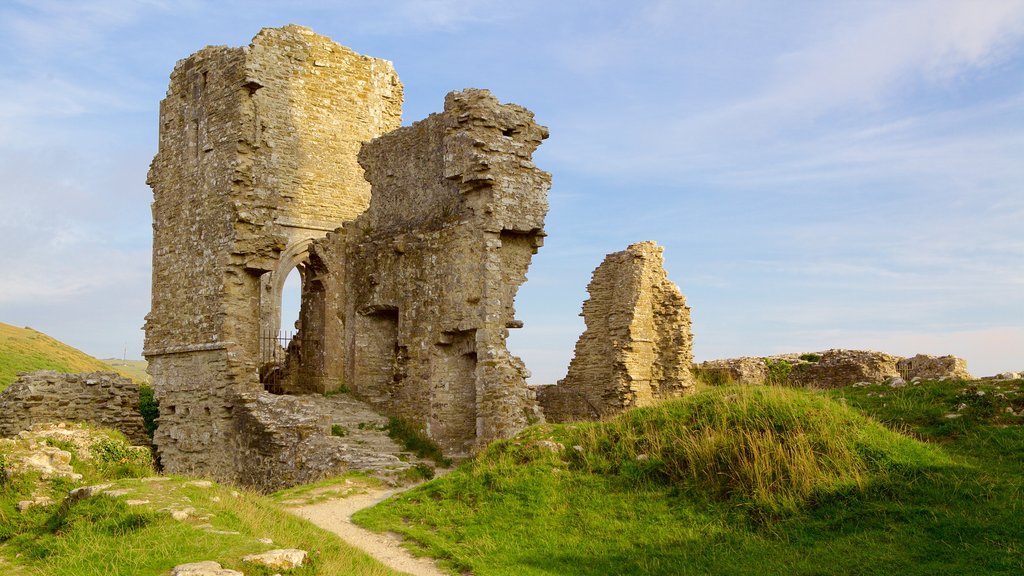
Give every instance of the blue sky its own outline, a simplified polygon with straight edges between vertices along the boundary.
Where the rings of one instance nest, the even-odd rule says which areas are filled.
[[[578,315],[592,271],[608,253],[649,238],[665,246],[666,268],[691,305],[697,360],[843,347],[963,356],[976,376],[1024,367],[1024,0],[621,2],[440,0],[375,2],[316,1],[6,0],[0,7],[0,288],[0,321],[36,328],[100,357],[141,355],[142,323],[149,306],[151,220],[145,175],[157,143],[157,110],[175,61],[209,44],[246,45],[261,27],[301,23],[359,52],[393,61],[406,89],[405,124],[440,110],[446,92],[467,87],[489,88],[503,101],[525,105],[552,131],[534,159],[554,176],[546,240],[516,301],[524,326],[509,342],[541,383],[562,377],[583,324]]]

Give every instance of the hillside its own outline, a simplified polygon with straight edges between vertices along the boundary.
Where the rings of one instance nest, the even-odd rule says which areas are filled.
[[[45,369],[69,373],[78,372],[99,371],[118,372],[137,381],[137,375],[110,365],[40,332],[27,327],[21,328],[0,322],[0,390],[4,389],[16,379],[17,373]]]

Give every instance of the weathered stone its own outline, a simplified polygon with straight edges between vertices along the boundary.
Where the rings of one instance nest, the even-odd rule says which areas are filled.
[[[402,88],[390,62],[361,56],[301,26],[262,30],[247,48],[209,47],[176,64],[160,114],[160,146],[147,179],[154,191],[153,299],[147,320],[145,352],[161,414],[155,441],[164,467],[171,472],[200,472],[219,479],[236,480],[248,464],[234,452],[238,395],[260,391],[261,336],[278,334],[281,289],[289,272],[305,261],[309,243],[365,210],[370,192],[356,157],[362,143],[400,125]],[[318,373],[321,377],[304,385],[304,391],[324,391],[325,382],[340,382],[340,376]],[[320,353],[306,349],[307,362]]]
[[[82,478],[81,474],[75,473],[70,464],[72,454],[64,450],[43,444],[34,444],[30,447],[31,452],[15,459],[9,465],[7,471],[8,476],[25,472],[38,472],[43,479],[62,477],[78,480]]]
[[[52,504],[53,500],[47,496],[36,496],[29,500],[24,500],[17,503],[16,507],[19,512],[23,512],[33,507],[40,506],[46,506]]]
[[[389,451],[375,456],[328,434],[330,422],[295,398],[266,394],[326,392],[346,386],[384,413],[404,418],[427,433],[450,455],[467,455],[490,440],[514,434],[538,415],[522,362],[506,350],[507,329],[523,325],[514,318],[513,301],[533,254],[542,243],[550,176],[533,165],[531,155],[548,133],[524,107],[501,104],[485,90],[468,90],[447,95],[444,112],[392,132],[399,125],[402,89],[390,63],[358,55],[300,26],[261,30],[247,49],[207,48],[176,65],[161,111],[160,147],[148,177],[154,193],[153,307],[147,319],[145,353],[161,413],[155,441],[165,469],[273,488],[364,464],[389,468],[398,459]],[[260,337],[278,334],[281,286],[292,268],[299,268],[303,282],[298,336],[284,350]]]
[[[313,246],[311,267],[324,286],[327,309],[339,311],[325,316],[324,336],[329,358],[343,369],[351,389],[384,412],[404,418],[425,431],[448,455],[465,456],[493,439],[511,436],[537,415],[527,386],[525,365],[505,348],[509,328],[522,325],[514,317],[513,300],[533,255],[542,244],[550,176],[533,165],[530,156],[548,133],[525,108],[500,103],[486,90],[467,90],[447,95],[444,112],[385,135],[365,145],[359,157],[373,190],[368,212]]]
[[[258,554],[247,555],[243,557],[243,561],[264,566],[273,569],[277,569],[288,570],[302,566],[306,562],[307,552],[299,549],[277,549]]]
[[[171,572],[171,576],[244,576],[243,572],[223,568],[219,563],[211,561],[198,562],[179,565],[174,567]]]
[[[111,484],[101,484],[77,488],[70,491],[65,499],[65,504],[69,504],[101,494],[112,486]]]
[[[0,393],[0,436],[13,436],[38,424],[64,422],[84,422],[121,431],[135,444],[149,445],[150,441],[145,431],[142,417],[138,410],[139,400],[139,386],[130,380],[114,373],[101,372],[70,374],[53,371],[37,371],[19,375],[16,381]]]
[[[765,358],[757,357],[740,357],[742,358],[706,361],[696,366],[700,371],[709,375],[713,381],[725,384],[729,383],[740,384],[763,384],[768,376],[768,370]]]
[[[905,379],[921,378],[926,379],[952,378],[957,379],[972,379],[967,369],[967,365],[964,359],[949,355],[940,357],[919,354],[913,357],[901,359],[897,364],[897,369]]]
[[[789,366],[788,371],[783,371],[783,380],[779,384],[820,388],[831,388],[861,384],[889,382],[896,387],[905,385],[907,380],[951,378],[971,378],[966,369],[966,361],[952,356],[937,357],[918,355],[909,359],[874,351],[832,349],[816,353],[794,353],[763,357],[749,357],[707,361],[697,365],[697,369],[703,372],[724,377],[725,381],[740,384],[763,384],[771,378],[770,364],[784,363]]]
[[[619,413],[631,407],[650,405],[660,400],[680,396],[692,389],[692,345],[690,311],[677,286],[668,279],[663,267],[662,248],[650,241],[630,245],[625,251],[610,254],[596,270],[588,287],[590,297],[583,305],[583,315],[587,328],[578,341],[566,378],[554,386],[538,387],[538,398],[548,419],[555,421],[594,419]]]

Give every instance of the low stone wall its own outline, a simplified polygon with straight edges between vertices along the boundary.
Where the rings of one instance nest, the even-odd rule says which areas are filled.
[[[122,431],[133,444],[148,446],[151,442],[145,431],[142,417],[138,410],[139,385],[115,373],[97,372],[69,374],[52,371],[37,371],[18,375],[18,379],[0,394],[0,436],[11,437],[38,424],[62,422],[84,422]]]
[[[704,375],[704,379],[716,384],[728,383],[760,385],[778,379],[775,383],[818,388],[832,388],[851,385],[860,382],[876,383],[895,378],[914,379],[939,379],[943,378],[970,379],[965,360],[952,356],[937,357],[920,354],[911,358],[903,358],[881,352],[854,350],[832,349],[823,352],[786,354],[767,357],[747,357],[706,361],[696,365],[696,370]]]
[[[897,363],[897,370],[907,379],[918,377],[924,379],[954,378],[961,379],[968,379],[972,378],[967,369],[966,360],[950,355],[938,357],[919,354],[911,358],[904,358]]]

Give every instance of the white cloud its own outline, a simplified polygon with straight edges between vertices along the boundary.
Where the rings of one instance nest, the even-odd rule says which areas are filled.
[[[863,4],[855,4],[848,16],[861,19],[823,31],[818,42],[782,56],[778,61],[775,85],[759,98],[740,105],[733,113],[777,112],[786,115],[812,116],[852,103],[878,105],[915,77],[934,82],[948,82],[973,69],[993,66],[1011,55],[1024,36],[1024,0],[962,2],[958,0],[900,2],[873,5],[866,14],[859,9]]]

